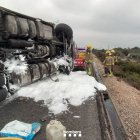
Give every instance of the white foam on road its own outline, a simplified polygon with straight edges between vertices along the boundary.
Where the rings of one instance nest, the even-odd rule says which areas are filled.
[[[15,59],[14,57],[10,59],[7,59],[4,63],[5,67],[7,67],[7,71],[10,73],[14,73],[13,72],[17,74],[23,74],[24,75],[25,74],[27,69],[28,69],[28,65],[25,60],[25,57],[21,55],[19,55],[20,59]]]
[[[94,77],[89,76],[84,72],[79,71],[77,72],[72,72],[69,76],[67,75],[62,75],[62,74],[58,76],[59,80],[59,82],[54,82],[49,79],[50,80],[44,80],[33,84],[26,87],[21,88],[18,92],[18,96],[23,96],[32,98],[36,101],[43,100],[45,105],[47,105],[49,109],[49,111],[55,114],[58,114],[64,111],[68,110],[68,103],[75,106],[79,106],[80,105],[91,96],[94,96],[96,93],[96,88],[100,90],[106,90],[106,87],[103,85],[97,82]]]

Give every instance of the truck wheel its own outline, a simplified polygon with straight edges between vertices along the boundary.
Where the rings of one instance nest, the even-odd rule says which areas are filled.
[[[5,86],[5,77],[3,73],[0,73],[0,86],[1,88],[4,84]]]
[[[34,21],[28,20],[29,32],[29,37],[32,39],[36,37],[37,33],[36,29],[36,25],[35,25]]]
[[[44,34],[43,38],[46,40],[52,40],[53,38],[53,28],[51,26],[43,24],[43,29],[44,33],[42,34]]]
[[[37,31],[36,29],[37,33],[37,39],[42,40],[43,40],[44,35],[43,24],[42,25],[41,21],[36,21],[36,23],[35,21],[36,27]]]
[[[6,99],[7,95],[8,95],[8,91],[6,89],[2,88],[0,90],[0,102]]]
[[[55,27],[55,33],[57,38],[61,41],[63,41],[63,33],[64,35],[64,36],[67,40],[69,43],[73,37],[73,32],[70,26],[67,25],[63,23],[59,24]]]
[[[7,36],[4,36],[4,38],[8,38],[9,36],[13,37],[17,37],[18,33],[18,31],[17,22],[15,16],[10,15],[6,15],[5,18],[4,25],[5,23],[5,29],[7,33]]]
[[[23,38],[27,38],[29,35],[29,28],[28,24],[27,19],[21,18],[18,17],[17,19],[17,23],[19,30],[19,37]]]

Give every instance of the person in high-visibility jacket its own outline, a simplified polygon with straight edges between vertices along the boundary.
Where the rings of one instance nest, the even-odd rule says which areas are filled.
[[[113,59],[112,66],[111,67],[113,73],[114,70],[114,65],[118,62],[118,58],[116,54],[115,50],[112,49],[110,52],[111,52],[111,55]]]
[[[93,75],[93,58],[92,49],[91,51],[92,47],[91,46],[87,46],[87,48],[85,56],[85,69],[88,75],[91,75],[89,76]]]
[[[111,53],[112,52],[108,51],[107,50],[106,55],[104,62],[103,61],[105,74],[104,76],[112,76],[112,66],[114,62],[114,60],[112,56],[111,57]]]

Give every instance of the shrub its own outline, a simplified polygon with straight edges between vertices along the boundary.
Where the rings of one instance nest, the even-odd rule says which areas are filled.
[[[124,62],[125,61],[119,61],[116,65],[114,71],[114,75],[122,78],[130,84],[138,89],[140,89],[140,63],[136,63],[132,62],[134,63],[128,61]]]

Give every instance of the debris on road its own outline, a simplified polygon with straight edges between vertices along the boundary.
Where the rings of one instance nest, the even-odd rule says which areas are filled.
[[[130,140],[134,139],[135,140],[139,140],[140,138],[140,122],[139,124],[140,116],[140,91],[131,86],[124,81],[114,76],[110,77],[108,77],[106,78],[102,77],[103,81],[107,87],[108,91],[109,91],[109,95],[115,107],[125,129],[127,135]],[[103,66],[102,64],[97,57],[94,56],[94,59],[97,64],[97,66],[99,70],[100,74],[103,74]]]
[[[11,122],[10,122],[4,126],[4,128],[0,131],[0,135],[6,137],[13,137],[22,138],[28,140],[32,140],[32,139],[36,133],[40,130],[41,126],[41,124],[39,123],[34,123],[30,124],[18,121],[19,120],[15,120]]]
[[[46,130],[46,134],[47,140],[66,140],[66,137],[64,137],[64,132],[66,132],[66,130],[65,126],[63,126],[61,122],[56,120],[51,120],[49,124],[47,125]]]
[[[63,75],[59,75],[59,82],[55,83],[49,80],[49,81],[46,80],[40,81],[31,85],[22,88],[18,91],[17,95],[20,96],[33,98],[36,101],[43,100],[45,105],[47,105],[49,109],[49,111],[55,114],[58,114],[64,111],[67,111],[68,109],[68,104],[70,104],[74,106],[78,106],[80,105],[91,96],[95,95],[96,93],[96,88],[99,90],[106,90],[106,87],[95,80],[95,78],[87,75],[86,72],[78,71],[80,72],[73,72],[69,75],[71,76]],[[86,94],[85,92],[86,90]]]
[[[80,116],[72,116],[75,118],[80,118]]]

